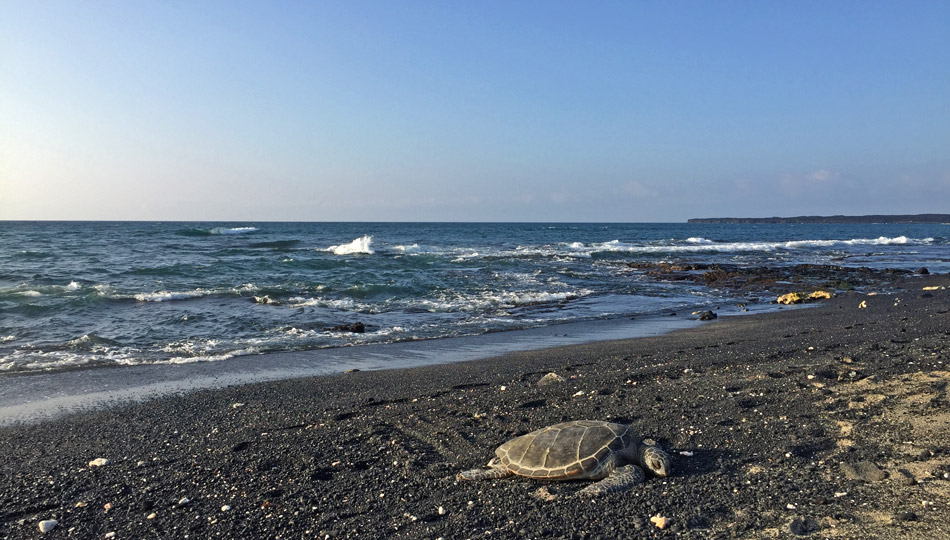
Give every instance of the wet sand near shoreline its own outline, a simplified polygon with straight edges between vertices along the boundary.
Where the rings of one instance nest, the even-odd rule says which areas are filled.
[[[950,275],[897,277],[886,294],[843,293],[813,309],[791,310],[746,317],[721,317],[708,325],[655,337],[595,343],[516,353],[485,360],[408,369],[348,373],[199,391],[0,431],[0,537],[37,538],[41,520],[58,520],[46,537],[113,538],[781,538],[950,538],[950,396]],[[559,421],[593,419],[626,423],[660,443],[673,457],[673,475],[650,479],[626,492],[586,500],[575,496],[586,482],[542,482],[513,478],[473,483],[456,481],[457,471],[483,466],[504,440]],[[562,383],[539,387],[538,380],[551,371],[565,378]],[[104,466],[89,466],[96,457],[109,460]],[[661,530],[650,519],[667,518]]]

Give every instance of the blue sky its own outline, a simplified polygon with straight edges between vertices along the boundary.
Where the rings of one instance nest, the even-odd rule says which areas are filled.
[[[619,221],[681,221],[691,217],[950,212],[950,2],[360,2],[39,2],[11,0],[0,4],[0,219]]]

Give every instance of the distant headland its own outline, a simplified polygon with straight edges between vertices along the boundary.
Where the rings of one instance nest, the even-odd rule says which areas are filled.
[[[779,224],[816,223],[849,223],[860,224],[875,223],[898,224],[933,223],[950,223],[950,214],[918,214],[914,215],[880,215],[846,216],[841,215],[829,216],[809,216],[754,218],[696,218],[688,219],[688,223],[775,223]]]

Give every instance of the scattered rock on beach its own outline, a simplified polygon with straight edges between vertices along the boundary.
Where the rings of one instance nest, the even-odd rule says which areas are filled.
[[[788,293],[777,298],[776,302],[780,304],[790,305],[804,302],[804,297],[799,293]]]
[[[875,482],[880,481],[886,478],[886,473],[873,463],[869,461],[861,461],[853,463],[842,462],[840,466],[842,472],[848,479],[859,480],[867,482]]]
[[[799,536],[807,535],[817,531],[821,528],[820,524],[813,518],[809,517],[797,517],[790,521],[788,525],[788,529],[791,534]]]
[[[707,310],[699,314],[699,320],[702,321],[706,321],[715,319],[718,317],[717,314],[712,311]]]
[[[101,467],[109,464],[111,462],[105,458],[98,458],[91,460],[87,465],[91,468]]]
[[[898,512],[894,514],[893,519],[894,522],[906,522],[915,521],[919,518],[916,513],[907,511],[908,512]]]
[[[651,517],[650,520],[658,529],[663,529],[667,526],[668,522],[667,518],[658,514]]]
[[[48,532],[52,530],[58,525],[58,521],[54,519],[46,520],[40,522],[38,526],[40,532],[44,533]]]
[[[539,386],[548,386],[565,382],[564,378],[553,372],[550,372],[542,377],[537,384]]]
[[[787,305],[796,304],[832,298],[832,293],[821,290],[817,290],[808,294],[797,292],[789,293],[778,297],[776,301],[777,303]]]
[[[904,486],[911,486],[916,484],[916,480],[912,474],[908,470],[904,469],[898,469],[894,477],[898,484]]]

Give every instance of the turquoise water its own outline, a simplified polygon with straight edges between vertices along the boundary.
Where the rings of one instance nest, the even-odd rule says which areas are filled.
[[[0,371],[23,371],[102,366],[221,361],[240,355],[472,335],[576,321],[646,315],[703,308],[731,299],[733,293],[682,283],[659,283],[625,265],[632,261],[675,261],[779,266],[809,263],[950,271],[950,225],[561,224],[260,223],[0,222]],[[358,321],[365,324],[365,333],[334,331],[329,328]]]

